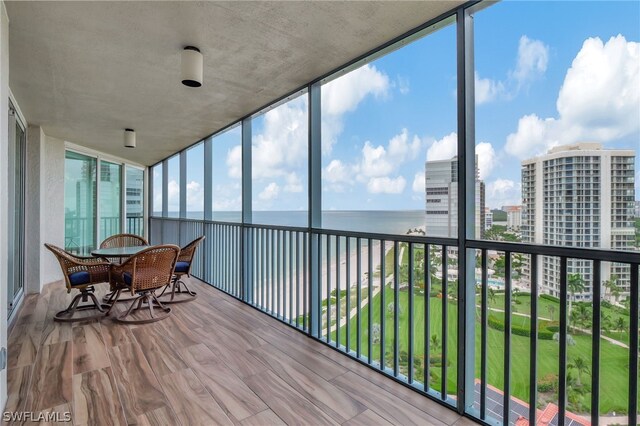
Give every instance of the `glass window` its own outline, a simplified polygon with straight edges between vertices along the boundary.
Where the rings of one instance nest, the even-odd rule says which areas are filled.
[[[91,250],[95,248],[96,236],[95,230],[96,222],[96,159],[78,153],[67,151],[65,157],[65,250],[81,255],[89,255]]]
[[[126,166],[126,232],[142,236],[144,235],[144,170],[133,167]]]
[[[167,216],[175,218],[179,217],[180,203],[180,160],[179,155],[175,155],[168,160],[168,189],[167,193],[168,201],[168,209]]]
[[[100,182],[99,193],[100,200],[99,205],[100,225],[99,242],[110,236],[121,233],[121,222],[122,218],[121,213],[121,165],[104,161],[100,161]]]
[[[163,174],[162,163],[159,163],[152,168],[153,190],[153,201],[152,216],[156,216],[159,217],[163,214],[162,210],[163,196],[162,188],[163,182]]]
[[[287,225],[294,226],[306,226],[308,222],[308,130],[308,98],[306,92],[256,117],[252,121],[252,202],[254,223]]]
[[[212,200],[213,220],[228,222],[242,222],[242,129],[239,125],[233,128],[215,136],[212,139]]]
[[[200,143],[195,146],[187,150],[186,155],[187,168],[186,173],[186,217],[190,219],[204,219],[204,144]]]
[[[324,228],[399,234],[411,232],[426,233],[431,236],[457,237],[457,173],[455,165],[457,152],[456,87],[456,33],[453,19],[448,19],[442,29],[425,31],[428,35],[337,78],[326,82],[321,88],[322,128],[322,224]]]

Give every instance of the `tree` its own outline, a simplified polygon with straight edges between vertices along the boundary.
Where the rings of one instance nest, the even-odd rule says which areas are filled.
[[[552,321],[554,320],[554,316],[556,308],[552,305],[548,305],[547,308],[548,311]]]
[[[571,368],[577,370],[577,377],[576,384],[579,388],[581,385],[582,373],[590,374],[590,370],[586,360],[578,355],[571,363],[567,364],[567,368]]]
[[[622,333],[626,330],[627,326],[626,323],[622,317],[618,317],[615,323],[615,328],[622,336]]]
[[[488,297],[491,304],[495,304],[496,300],[496,293],[494,289],[490,287],[489,286],[488,293]]]
[[[439,338],[437,334],[433,334],[430,339],[430,344],[432,351],[436,351],[438,350],[440,346],[440,342]]]
[[[580,324],[584,328],[589,328],[591,324],[591,311],[587,306],[583,304],[578,304],[575,311],[576,322]]]
[[[622,288],[618,283],[619,278],[616,274],[612,274],[609,280],[603,281],[603,286],[607,289],[610,296],[614,298],[615,302],[618,303],[618,300],[622,292]]]
[[[585,288],[585,281],[581,274],[577,273],[569,274],[567,282],[568,286],[568,290],[570,294],[569,303],[569,311],[568,309],[569,318],[571,318],[572,307],[572,303],[575,298],[575,294],[584,292]]]

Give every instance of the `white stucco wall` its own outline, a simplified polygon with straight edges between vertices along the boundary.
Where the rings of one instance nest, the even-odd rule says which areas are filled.
[[[25,199],[25,255],[27,259],[39,259],[42,243],[40,231],[41,231],[40,220],[41,213],[40,208],[40,183],[41,142],[46,137],[39,126],[29,126],[27,130],[27,136],[26,157],[27,165]],[[35,293],[40,292],[41,287],[40,272],[40,268],[33,267],[25,268],[25,293]]]
[[[40,142],[40,204],[41,208],[40,217],[40,288],[49,283],[62,279],[61,269],[56,259],[42,244],[50,243],[64,248],[64,179],[65,145],[64,141],[44,135]]]
[[[7,275],[7,259],[8,241],[7,236],[8,230],[7,226],[8,184],[8,125],[9,79],[9,44],[8,40],[9,32],[9,22],[4,3],[0,1],[0,346],[6,349],[7,343],[7,294],[8,290]],[[7,399],[6,384],[6,368],[0,372],[0,406],[4,407]]]

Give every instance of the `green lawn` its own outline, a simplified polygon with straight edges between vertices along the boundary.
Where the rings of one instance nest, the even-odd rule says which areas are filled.
[[[601,370],[600,374],[601,388],[601,413],[617,412],[626,413],[628,376],[628,350],[601,340]],[[513,396],[528,402],[529,392],[529,338],[512,334],[511,343],[511,386]],[[488,383],[499,388],[503,388],[504,332],[488,328]],[[448,343],[447,393],[455,393],[456,389],[457,303],[451,299],[448,303]],[[424,294],[414,296],[414,357],[420,361],[415,369],[416,379],[421,382],[423,375],[421,367],[424,343],[424,321],[425,309]],[[538,379],[550,374],[558,375],[558,343],[552,340],[538,340]],[[402,290],[399,294],[400,316],[399,314],[399,352],[408,351],[408,293]],[[569,364],[577,357],[582,357],[591,365],[591,336],[574,334],[575,345],[567,347]],[[442,342],[442,299],[433,296],[429,301],[431,323],[430,328],[431,335],[436,334]],[[394,344],[393,325],[393,310],[389,311],[385,308],[385,365],[391,368]],[[570,397],[573,411],[588,412],[590,405],[590,393],[587,388],[591,378],[586,372],[582,376],[584,396],[573,393]],[[369,307],[365,306],[361,312],[361,349],[364,356],[368,355],[367,349]],[[373,324],[381,324],[381,294],[372,299]],[[431,387],[440,392],[440,367],[431,367]],[[350,347],[355,351],[357,340],[357,320],[354,316],[351,320]],[[480,325],[476,322],[476,372],[480,366]],[[393,304],[394,292],[388,287],[385,293],[385,305]],[[554,302],[541,299],[540,316],[547,317],[546,304]],[[375,343],[372,347],[374,360],[380,360],[380,345]],[[528,319],[514,315],[513,322],[519,325],[528,324]],[[553,394],[540,394],[539,400],[558,400]],[[341,344],[346,345],[345,326],[341,328]],[[530,310],[526,303],[517,306],[516,311]],[[407,362],[401,362],[401,371],[406,374]],[[441,347],[431,353],[440,354]],[[570,374],[577,376],[576,372],[570,369]],[[559,310],[555,310],[556,318]],[[335,332],[331,335],[335,340]]]

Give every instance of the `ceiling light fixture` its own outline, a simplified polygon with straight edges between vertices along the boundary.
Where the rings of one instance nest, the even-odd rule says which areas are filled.
[[[127,128],[126,130],[125,128],[124,139],[124,146],[127,148],[135,148],[136,146],[136,135],[134,130],[129,128]]]
[[[181,70],[182,84],[189,87],[201,87],[203,80],[203,56],[198,47],[188,46],[183,49],[181,59]]]

